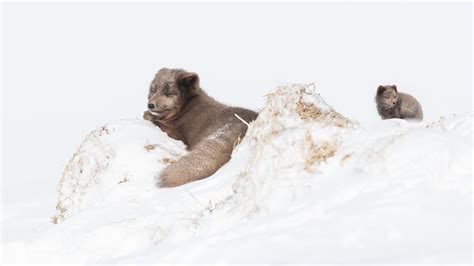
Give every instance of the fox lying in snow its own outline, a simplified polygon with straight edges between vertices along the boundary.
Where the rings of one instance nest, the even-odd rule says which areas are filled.
[[[157,180],[160,187],[172,187],[208,177],[213,174],[221,167],[230,160],[231,153],[238,139],[244,136],[248,126],[238,119],[235,115],[248,122],[256,120],[258,113],[247,109],[227,106],[218,102],[209,96],[200,88],[199,79],[197,74],[178,69],[170,69],[164,68],[159,70],[151,84],[148,97],[148,110],[144,112],[144,119],[151,121],[172,138],[183,141],[187,146],[189,153],[164,169]]]

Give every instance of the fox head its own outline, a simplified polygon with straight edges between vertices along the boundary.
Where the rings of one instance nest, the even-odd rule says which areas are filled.
[[[386,108],[390,108],[395,107],[399,99],[398,98],[398,94],[396,85],[380,85],[377,90],[376,98],[378,103],[383,107]]]
[[[171,120],[177,117],[184,108],[190,99],[197,96],[200,92],[199,77],[196,73],[189,72],[179,69],[173,69],[163,68],[158,71],[150,85],[148,97],[148,110],[153,114],[156,119],[164,121]]]

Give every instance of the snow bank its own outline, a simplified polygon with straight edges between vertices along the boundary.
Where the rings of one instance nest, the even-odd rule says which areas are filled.
[[[77,212],[104,201],[106,196],[108,200],[115,195],[120,196],[123,190],[130,190],[122,183],[131,182],[138,186],[133,189],[149,191],[153,186],[149,177],[161,170],[165,165],[174,161],[184,153],[185,145],[170,138],[163,132],[150,123],[140,120],[124,120],[117,123],[105,125],[87,135],[84,141],[66,166],[58,186],[58,202],[56,208],[58,212],[53,218],[54,223],[60,222]],[[126,193],[132,195],[138,191],[127,191]]]
[[[57,214],[52,218],[56,224],[33,240],[6,243],[6,262],[147,263],[183,262],[202,263],[415,263],[425,262],[448,263],[470,263],[472,259],[472,114],[440,119],[432,123],[411,123],[401,120],[386,120],[364,127],[336,112],[317,93],[313,85],[286,85],[278,88],[267,96],[267,104],[235,150],[229,163],[209,178],[171,189],[157,189],[152,178],[167,165],[186,153],[182,144],[169,138],[149,122],[140,120],[125,120],[106,125],[88,135],[67,166],[58,186]]]

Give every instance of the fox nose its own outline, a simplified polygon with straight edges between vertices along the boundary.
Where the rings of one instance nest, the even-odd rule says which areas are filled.
[[[152,103],[148,103],[148,108],[151,110],[153,110],[155,107],[156,106]]]

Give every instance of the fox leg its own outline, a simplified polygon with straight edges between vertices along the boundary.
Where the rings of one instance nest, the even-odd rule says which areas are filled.
[[[221,132],[221,134],[214,134],[201,142],[186,155],[182,157],[176,162],[166,167],[161,173],[157,181],[159,187],[173,187],[181,185],[208,177],[216,172],[221,167],[230,160],[233,148],[242,131],[240,124],[232,125],[237,128],[229,128]],[[246,128],[242,130],[245,132]]]

